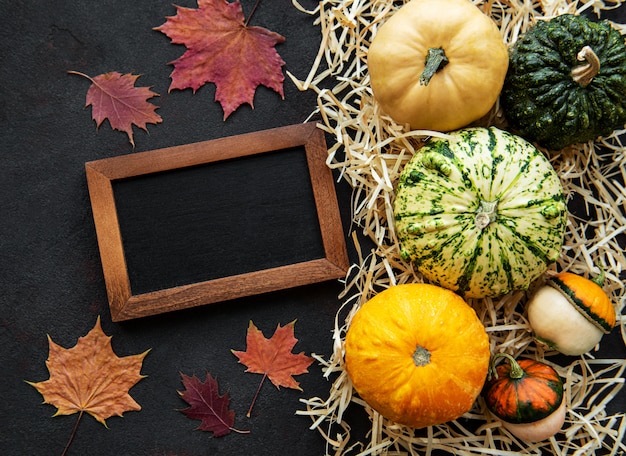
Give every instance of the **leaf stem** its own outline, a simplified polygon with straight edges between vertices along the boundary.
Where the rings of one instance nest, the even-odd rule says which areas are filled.
[[[247,27],[249,23],[251,18],[255,12],[260,3],[261,0],[256,0],[256,2],[250,14],[246,20],[244,24],[245,27]]]
[[[79,413],[77,420],[72,431],[69,439],[65,447],[61,456],[65,456],[76,434],[78,427],[79,424],[84,412],[82,409]]]
[[[255,403],[260,391],[265,379],[267,376],[267,374],[264,374],[260,382],[256,392],[253,398],[248,411],[246,415],[249,419],[250,418],[252,409]]]
[[[95,83],[93,79],[89,76],[81,72],[76,71],[72,70],[68,70],[67,73],[70,74],[78,75],[86,78],[92,82],[93,83]]]

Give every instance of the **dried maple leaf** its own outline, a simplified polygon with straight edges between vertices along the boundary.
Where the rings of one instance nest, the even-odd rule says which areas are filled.
[[[106,427],[106,419],[112,416],[122,416],[123,412],[141,410],[140,406],[128,393],[129,389],[144,377],[140,372],[143,360],[149,351],[134,355],[118,358],[111,348],[111,338],[102,331],[99,316],[94,327],[85,337],[80,337],[74,347],[66,349],[53,342],[49,335],[49,356],[46,364],[50,374],[50,379],[40,382],[26,382],[38,390],[44,398],[44,403],[56,406],[57,410],[54,416],[69,415],[80,412],[79,419],[86,411]]]
[[[27,382],[38,390],[44,398],[44,403],[56,406],[58,410],[55,415],[68,415],[79,412],[87,412],[106,427],[105,420],[113,415],[122,416],[124,411],[137,411],[142,409],[129,394],[128,390],[144,377],[140,372],[143,360],[148,352],[124,357],[117,357],[111,348],[111,337],[104,334],[98,317],[94,327],[86,336],[80,337],[74,347],[66,349],[58,345],[48,335],[49,345],[49,356],[46,364],[50,374],[50,379],[37,383]]]
[[[182,399],[186,401],[190,407],[181,411],[189,418],[203,421],[198,428],[200,430],[213,432],[215,437],[221,437],[233,431],[244,433],[249,431],[240,431],[234,428],[235,414],[229,407],[230,398],[228,394],[220,395],[217,381],[207,371],[205,382],[201,382],[196,376],[190,377],[181,373],[182,382],[186,389],[178,392]]]
[[[146,87],[135,87],[134,84],[140,75],[122,74],[115,72],[110,72],[92,78],[80,72],[71,71],[68,73],[79,75],[89,79],[92,83],[88,90],[86,97],[86,107],[92,105],[92,117],[98,128],[106,118],[113,129],[127,133],[130,142],[134,148],[133,125],[147,131],[146,124],[151,123],[159,123],[163,120],[155,111],[158,107],[146,100],[158,95]]]
[[[176,44],[183,44],[188,49],[181,57],[171,63],[174,67],[171,77],[170,90],[191,88],[194,92],[209,81],[216,85],[215,101],[220,103],[224,112],[224,120],[241,105],[246,103],[253,107],[254,94],[258,85],[263,85],[275,91],[284,99],[283,85],[284,77],[281,66],[285,63],[275,49],[275,45],[284,42],[285,38],[279,34],[258,26],[248,26],[239,1],[230,3],[226,0],[198,0],[198,9],[176,6],[177,14],[166,18],[166,22],[155,29],[167,35]]]
[[[263,382],[266,377],[278,388],[281,386],[301,390],[299,384],[292,376],[307,373],[313,359],[302,352],[298,354],[291,353],[298,340],[294,336],[295,320],[283,327],[279,325],[270,339],[265,338],[262,332],[250,321],[246,338],[247,348],[246,352],[231,350],[233,354],[239,358],[239,362],[247,366],[246,372],[264,374],[262,378],[247,415],[248,417]]]

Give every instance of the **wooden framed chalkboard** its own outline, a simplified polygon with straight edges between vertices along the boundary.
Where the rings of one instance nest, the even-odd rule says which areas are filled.
[[[326,165],[327,151],[323,133],[312,122],[197,143],[87,162],[85,168],[106,288],[113,321],[121,321],[344,277],[348,268],[348,258],[331,169]]]

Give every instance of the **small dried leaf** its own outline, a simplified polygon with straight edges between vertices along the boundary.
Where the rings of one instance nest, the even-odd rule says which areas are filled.
[[[190,377],[181,373],[182,382],[186,389],[178,394],[191,406],[181,411],[189,418],[203,421],[198,428],[200,430],[213,432],[215,437],[220,437],[228,434],[234,429],[235,413],[229,409],[230,398],[228,394],[220,395],[217,381],[207,371],[205,382],[201,382],[196,376]]]
[[[92,116],[98,128],[106,118],[113,129],[127,133],[130,143],[135,147],[132,126],[134,125],[147,131],[146,124],[151,123],[156,124],[161,122],[162,118],[154,111],[158,108],[146,100],[158,95],[146,87],[135,87],[134,84],[140,75],[122,74],[115,72],[110,72],[92,78],[82,73],[70,71],[71,74],[78,74],[90,80],[92,84],[88,90],[86,98],[86,107],[92,105]]]
[[[273,336],[269,339],[265,338],[262,332],[250,321],[247,335],[247,351],[233,351],[234,355],[238,357],[241,363],[247,366],[247,372],[267,375],[271,382],[277,387],[281,386],[301,390],[299,383],[291,376],[307,373],[313,359],[302,352],[298,354],[290,353],[298,341],[294,336],[295,319],[294,321],[282,327],[278,325]]]

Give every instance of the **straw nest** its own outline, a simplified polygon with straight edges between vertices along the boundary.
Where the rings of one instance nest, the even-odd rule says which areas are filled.
[[[411,131],[381,114],[370,89],[366,58],[368,46],[380,25],[402,5],[402,1],[380,0],[321,0],[316,10],[308,11],[294,0],[294,6],[315,18],[314,25],[321,28],[321,45],[309,73],[302,78],[287,73],[300,90],[314,90],[317,94],[317,105],[310,117],[320,118],[319,127],[334,138],[326,162],[353,188],[351,233],[358,259],[348,272],[332,335],[334,350],[328,359],[315,355],[330,385],[328,397],[304,399],[298,414],[311,416],[312,426],[327,440],[327,455],[410,455],[425,454],[486,455],[542,454],[558,455],[625,454],[626,415],[622,412],[610,414],[606,407],[623,386],[626,363],[622,351],[616,359],[601,357],[597,350],[576,358],[561,357],[533,339],[523,305],[534,288],[541,285],[542,278],[527,292],[515,292],[498,299],[469,300],[490,335],[492,353],[501,352],[539,359],[553,366],[566,381],[567,416],[563,431],[545,442],[526,444],[508,433],[486,409],[480,397],[472,409],[458,420],[420,430],[404,427],[381,417],[356,395],[344,367],[344,337],[352,317],[360,306],[380,290],[396,284],[424,281],[421,275],[400,258],[398,243],[391,220],[395,185],[404,165],[427,138],[442,134],[434,131]],[[624,241],[626,237],[626,157],[622,130],[600,140],[571,147],[549,157],[560,177],[567,197],[584,211],[569,215],[562,257],[549,272],[564,270],[584,275],[597,274],[600,265],[606,272],[604,289],[611,298],[618,312],[618,327],[614,329],[626,341],[626,320],[623,314],[626,301]],[[506,44],[513,44],[536,20],[562,14],[588,12],[599,16],[602,11],[619,7],[623,0],[604,1],[528,0],[474,0],[475,4],[496,21]],[[371,429],[363,435],[355,436],[348,418],[356,406],[368,416]],[[497,106],[482,123],[503,127],[503,121]],[[626,25],[614,24],[624,35]]]

